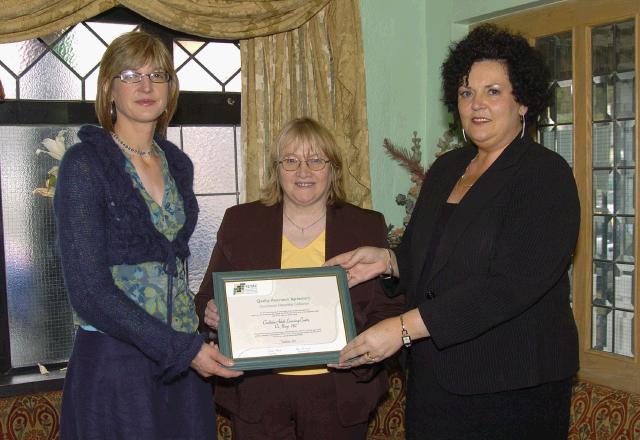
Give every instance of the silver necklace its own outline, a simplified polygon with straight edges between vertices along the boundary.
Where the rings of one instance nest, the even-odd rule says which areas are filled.
[[[141,157],[147,156],[151,156],[155,151],[155,140],[152,141],[152,145],[150,149],[145,151],[143,150],[136,149],[132,147],[127,144],[114,132],[112,132],[112,137],[120,147],[132,153],[136,154]]]
[[[302,227],[297,224],[287,215],[286,211],[283,210],[284,215],[290,223],[301,231],[302,235],[304,235],[304,230],[308,229],[316,224],[326,216],[326,209],[325,211],[320,217],[308,225],[303,227]]]

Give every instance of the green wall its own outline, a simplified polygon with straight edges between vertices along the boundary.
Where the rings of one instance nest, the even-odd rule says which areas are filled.
[[[395,203],[396,194],[405,194],[410,186],[409,175],[386,155],[382,146],[384,138],[389,138],[398,146],[410,148],[413,130],[422,138],[422,163],[427,165],[433,162],[438,139],[447,128],[448,116],[440,101],[440,66],[445,57],[450,43],[464,37],[471,23],[509,13],[558,1],[553,0],[360,0],[362,28],[365,60],[370,162],[373,208],[385,214],[388,223],[399,225],[404,215],[404,208]]]
[[[427,86],[426,56],[427,52],[426,31],[426,2],[422,0],[361,0],[362,29],[365,58],[367,105],[369,132],[369,152],[372,187],[373,207],[384,213],[388,223],[400,225],[403,215],[403,208],[394,203],[396,194],[406,192],[410,185],[408,174],[384,154],[383,141],[386,137],[399,146],[410,148],[414,130],[424,139],[428,118],[426,94]]]

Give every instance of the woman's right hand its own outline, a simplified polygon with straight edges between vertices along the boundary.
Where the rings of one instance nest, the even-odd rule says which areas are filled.
[[[212,376],[219,376],[225,378],[232,378],[237,377],[243,374],[243,372],[231,370],[227,368],[234,365],[233,361],[221,354],[218,348],[212,341],[208,344],[204,343],[196,356],[191,363],[191,367],[201,376],[206,378]]]
[[[220,316],[217,309],[217,305],[215,304],[214,300],[209,300],[206,306],[204,316],[204,321],[207,326],[214,330],[217,330],[220,320]]]
[[[323,266],[330,266],[341,265],[347,272],[348,282],[349,288],[374,278],[380,275],[388,272],[389,262],[391,256],[392,274],[397,274],[398,271],[393,252],[384,248],[365,246],[336,256],[326,261]]]

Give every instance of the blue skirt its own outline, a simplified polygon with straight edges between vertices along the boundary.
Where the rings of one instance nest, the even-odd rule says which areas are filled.
[[[156,365],[136,348],[102,333],[78,329],[64,385],[61,414],[61,440],[113,440],[117,439],[164,440],[211,440],[217,438],[215,409],[211,384],[190,369],[169,385],[155,380]]]

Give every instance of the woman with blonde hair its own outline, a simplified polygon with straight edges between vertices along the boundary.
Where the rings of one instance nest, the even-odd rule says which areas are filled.
[[[331,133],[323,126],[311,118],[299,118],[288,122],[281,130],[272,148],[268,179],[262,200],[233,207],[225,213],[207,271],[196,298],[196,306],[203,329],[217,329],[219,318],[213,298],[211,272],[218,271],[300,268],[321,266],[327,258],[361,245],[386,246],[386,225],[382,214],[346,203],[343,176],[344,167],[338,147]],[[370,415],[387,389],[386,374],[381,366],[366,365],[348,372],[331,370],[319,365],[311,368],[248,372],[239,380],[217,381],[215,401],[230,413],[235,440],[256,439],[323,439],[350,440],[365,439]],[[387,299],[378,280],[370,280],[350,290],[357,331],[361,331],[402,309],[402,299]]]
[[[60,167],[54,202],[59,247],[65,283],[76,321],[79,326],[64,385],[61,421],[61,439],[186,439],[195,440],[216,438],[215,413],[208,383],[202,378],[214,375],[229,377],[241,374],[227,369],[232,363],[197,333],[197,319],[188,288],[186,260],[189,255],[188,241],[197,220],[198,208],[193,189],[193,164],[182,151],[163,137],[177,104],[178,83],[170,55],[161,40],[144,32],[130,32],[116,38],[106,50],[100,66],[96,111],[102,127],[83,126],[78,135],[81,141],[66,152]]]

